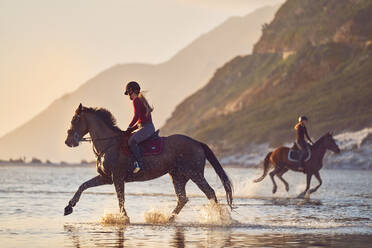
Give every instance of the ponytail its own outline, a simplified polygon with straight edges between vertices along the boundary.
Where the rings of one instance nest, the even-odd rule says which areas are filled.
[[[138,97],[143,103],[146,109],[146,115],[147,117],[149,113],[150,114],[154,109],[154,107],[150,106],[150,105],[144,95],[144,91],[143,93],[142,91],[138,93]]]
[[[295,130],[299,130],[298,129],[301,124],[301,122],[297,123],[294,127]]]

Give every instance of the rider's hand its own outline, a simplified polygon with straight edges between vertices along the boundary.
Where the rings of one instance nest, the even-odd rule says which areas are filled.
[[[131,134],[132,130],[131,127],[128,127],[124,132],[123,130],[123,134],[127,135]]]

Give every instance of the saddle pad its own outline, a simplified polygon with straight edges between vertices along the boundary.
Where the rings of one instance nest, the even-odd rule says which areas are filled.
[[[147,140],[139,144],[142,155],[142,156],[157,155],[161,153],[163,149],[164,143],[164,137],[159,137],[159,138]],[[125,143],[129,140],[126,138],[125,140],[125,137],[122,141],[121,149],[123,153],[127,155],[131,155],[132,154],[130,150],[129,151],[129,146]]]
[[[294,162],[299,162],[299,158],[300,158],[301,151],[296,149],[290,149],[288,153],[288,160]],[[311,156],[311,150],[308,145],[307,150],[308,156],[306,157],[305,162],[309,160],[310,160]]]

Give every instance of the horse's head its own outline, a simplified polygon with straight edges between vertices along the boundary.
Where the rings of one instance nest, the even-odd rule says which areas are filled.
[[[80,104],[76,110],[74,115],[71,121],[71,125],[67,132],[67,137],[65,141],[65,144],[70,147],[75,147],[79,145],[79,141],[83,138],[82,137],[88,133],[88,127],[86,119],[84,115],[84,108],[81,103]]]
[[[341,150],[340,149],[336,143],[336,142],[333,137],[333,134],[329,132],[330,133],[327,133],[324,137],[324,144],[326,148],[334,152],[335,153],[340,153]]]

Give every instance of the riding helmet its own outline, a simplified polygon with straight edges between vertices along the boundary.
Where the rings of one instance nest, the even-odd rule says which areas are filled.
[[[132,81],[128,83],[127,82],[125,93],[125,95],[128,95],[130,90],[131,90],[137,93],[137,95],[140,91],[140,86],[137,82],[133,81]]]
[[[299,122],[307,120],[305,121],[308,121],[308,118],[305,116],[300,116],[298,120]]]

